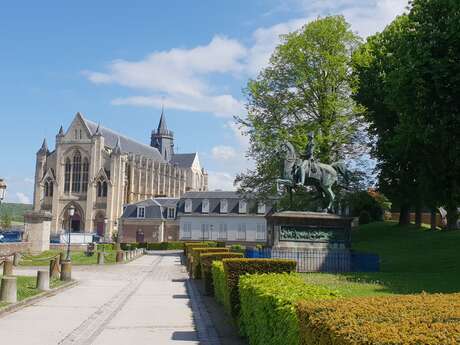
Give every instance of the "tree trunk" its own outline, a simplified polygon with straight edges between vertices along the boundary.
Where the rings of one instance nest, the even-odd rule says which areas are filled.
[[[430,220],[431,230],[435,231],[437,226],[436,217],[437,214],[436,209],[434,206],[433,208],[431,208]]]
[[[454,230],[457,228],[457,224],[458,216],[457,206],[455,202],[451,200],[447,206],[447,229],[450,230]]]
[[[422,224],[422,208],[420,204],[418,203],[417,203],[415,211],[415,226],[418,228],[420,228]]]
[[[409,205],[405,204],[407,205],[403,205],[400,207],[399,224],[401,226],[410,225],[410,209]]]

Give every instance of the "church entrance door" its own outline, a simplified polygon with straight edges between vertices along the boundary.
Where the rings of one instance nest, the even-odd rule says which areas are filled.
[[[97,231],[97,235],[102,236],[100,237],[104,236],[104,222],[97,222],[96,227]]]
[[[80,232],[81,230],[81,220],[80,215],[76,214],[72,217],[71,224],[71,228],[72,232]]]

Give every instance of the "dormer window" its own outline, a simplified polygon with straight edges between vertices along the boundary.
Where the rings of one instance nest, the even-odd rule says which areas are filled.
[[[143,206],[138,206],[137,209],[137,218],[145,218],[145,207]]]
[[[239,203],[239,213],[246,213],[247,211],[247,204],[245,200],[240,200]]]
[[[209,213],[209,200],[207,199],[203,199],[202,204],[202,213]]]
[[[174,208],[168,208],[167,213],[167,218],[170,219],[174,219],[175,217],[175,213],[176,209]]]
[[[190,199],[186,199],[185,202],[185,208],[184,212],[187,213],[191,213],[192,211],[192,200]]]
[[[265,203],[260,203],[262,202],[258,203],[257,213],[260,214],[265,214],[266,210],[266,206]]]
[[[227,213],[228,211],[228,203],[227,199],[224,199],[220,201],[220,213]]]

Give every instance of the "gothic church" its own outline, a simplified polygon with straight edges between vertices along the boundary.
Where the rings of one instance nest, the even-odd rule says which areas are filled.
[[[178,198],[188,191],[207,191],[208,179],[206,171],[201,167],[197,153],[174,153],[174,133],[167,128],[163,110],[157,130],[152,131],[150,146],[141,143],[103,127],[85,118],[78,112],[66,132],[61,127],[56,137],[55,151],[49,152],[45,138],[40,149],[37,153],[34,194],[34,211],[50,211],[52,215],[51,234],[56,235],[67,230],[70,226],[73,232],[96,233],[108,240],[113,232],[117,231],[118,221],[123,211],[123,205],[155,197],[169,197]],[[76,214],[69,220],[68,209],[73,204]]]

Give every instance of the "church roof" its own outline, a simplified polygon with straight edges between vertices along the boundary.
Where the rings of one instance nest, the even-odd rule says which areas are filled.
[[[105,141],[105,145],[114,148],[117,146],[117,142],[123,153],[128,153],[139,154],[156,161],[164,162],[163,158],[159,151],[155,148],[139,142],[133,139],[127,137],[116,132],[112,130],[101,126],[96,123],[91,121],[87,119],[82,116],[82,118],[89,130],[92,136],[94,135],[99,127],[99,133],[103,136]]]
[[[188,168],[192,166],[195,159],[197,155],[197,153],[184,153],[178,154],[180,153],[175,153],[171,159],[170,163],[175,164],[176,164],[180,167]]]

